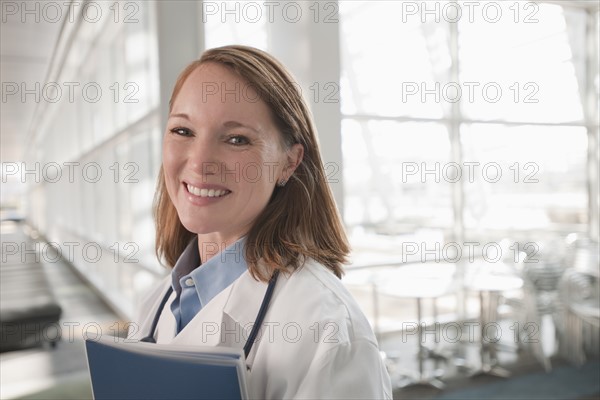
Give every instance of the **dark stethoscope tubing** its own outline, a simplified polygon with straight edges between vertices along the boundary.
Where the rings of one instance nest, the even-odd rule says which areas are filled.
[[[270,303],[277,279],[279,274],[279,270],[276,270],[270,279],[257,316],[249,336],[244,347],[244,353],[246,358],[247,358],[265,317],[268,308]],[[160,317],[165,306],[173,291],[173,287],[169,286],[168,290],[163,297],[153,319],[150,330],[149,335],[139,340],[142,342],[151,343],[156,343],[156,339],[154,337]]]

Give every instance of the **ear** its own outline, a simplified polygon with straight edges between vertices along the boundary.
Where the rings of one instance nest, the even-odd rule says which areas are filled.
[[[287,163],[284,170],[285,180],[288,180],[292,175],[298,166],[299,166],[303,159],[304,152],[304,148],[302,144],[297,143],[297,144],[292,145],[292,147],[286,151],[286,159]]]

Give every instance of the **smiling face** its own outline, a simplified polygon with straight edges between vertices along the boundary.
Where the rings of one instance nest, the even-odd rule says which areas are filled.
[[[205,235],[216,243],[231,243],[247,233],[256,218],[266,206],[278,181],[289,178],[302,156],[300,148],[285,149],[281,135],[274,122],[268,107],[243,79],[225,67],[215,63],[205,63],[196,68],[187,78],[173,102],[169,116],[163,143],[163,165],[166,187],[170,198],[176,209],[181,222],[186,229],[199,235]]]

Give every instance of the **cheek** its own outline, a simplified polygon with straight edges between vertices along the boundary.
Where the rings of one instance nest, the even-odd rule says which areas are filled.
[[[281,171],[280,160],[272,157],[255,157],[252,161],[248,160],[240,164],[239,179],[240,177],[239,185],[240,193],[244,193],[244,196],[240,198],[253,208],[266,206],[272,194]]]
[[[265,149],[263,161],[264,165],[268,165],[268,167],[263,168],[269,179],[272,183],[276,183],[283,172],[285,170],[287,158],[286,152],[277,144],[277,139],[273,139],[273,143],[271,143],[269,147]]]
[[[274,149],[261,160],[260,180],[259,184],[262,191],[268,191],[267,196],[270,197],[272,191],[283,174],[283,171],[285,167],[285,158],[280,151]],[[253,174],[256,175],[254,172],[253,170]]]
[[[163,171],[166,184],[168,191],[170,192],[172,188],[179,183],[175,182],[177,175],[177,170],[181,161],[179,156],[177,157],[173,147],[166,139],[163,146],[162,162],[163,166]]]
[[[171,164],[173,157],[173,147],[167,137],[166,135],[163,140],[162,155],[163,163],[164,165]]]

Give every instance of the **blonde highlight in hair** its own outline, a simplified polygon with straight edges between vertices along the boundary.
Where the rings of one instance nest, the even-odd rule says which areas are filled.
[[[311,258],[327,267],[339,278],[343,274],[342,267],[350,250],[342,222],[326,177],[319,151],[319,146],[311,115],[296,82],[284,66],[266,52],[246,46],[227,46],[208,50],[184,69],[176,81],[170,101],[170,108],[188,76],[202,64],[211,62],[225,66],[246,80],[259,94],[261,99],[267,104],[280,131],[285,149],[300,143],[304,149],[303,159],[284,187],[276,186],[270,200],[247,234],[245,255],[249,270],[254,278],[267,281],[275,270],[289,271],[301,267],[307,258]],[[189,231],[181,224],[175,208],[167,192],[163,170],[161,166],[155,198],[156,246],[157,256],[172,267],[195,234]]]

